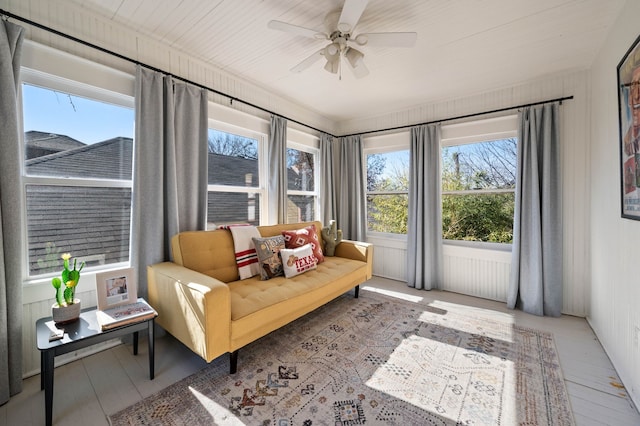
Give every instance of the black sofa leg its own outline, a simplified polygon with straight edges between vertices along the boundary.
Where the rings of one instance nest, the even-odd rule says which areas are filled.
[[[360,288],[358,284],[355,288],[355,298],[358,298],[359,296],[359,292]]]
[[[237,350],[230,353],[230,374],[234,374],[237,372],[237,368],[238,354],[239,350]]]

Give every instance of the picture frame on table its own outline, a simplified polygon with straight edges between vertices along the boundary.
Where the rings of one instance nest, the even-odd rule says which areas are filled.
[[[116,307],[131,304],[137,302],[137,285],[132,267],[123,269],[98,273],[96,275],[97,309],[103,311]]]
[[[617,66],[619,134],[620,156],[621,217],[634,220],[640,220],[640,35],[633,43]]]

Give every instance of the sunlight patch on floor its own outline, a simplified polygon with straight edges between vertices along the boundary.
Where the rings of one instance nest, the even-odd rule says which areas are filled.
[[[488,309],[449,302],[438,300],[434,300],[428,305],[438,308],[454,312],[465,315],[476,315],[500,321],[506,322],[510,324],[515,324],[515,315],[510,313],[497,311],[493,309]]]
[[[368,286],[364,286],[360,289],[381,294],[388,296],[416,303],[420,302],[425,299],[419,296],[415,296],[403,293],[390,290],[382,289]]]

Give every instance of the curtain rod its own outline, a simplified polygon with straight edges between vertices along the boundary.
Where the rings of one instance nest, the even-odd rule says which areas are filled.
[[[340,137],[347,137],[361,135],[371,134],[395,130],[399,130],[418,126],[439,123],[468,118],[500,112],[523,108],[547,103],[558,102],[562,103],[562,101],[574,99],[573,95],[569,96],[553,99],[525,104],[480,112],[463,115],[425,122],[416,124],[404,125],[375,130],[368,131],[350,134],[342,136]]]
[[[169,76],[176,79],[195,86],[209,91],[215,94],[223,96],[229,99],[231,105],[235,101],[264,112],[270,114],[279,116],[289,121],[318,132],[327,134],[335,138],[336,136],[312,126],[291,118],[282,115],[252,103],[198,83],[165,71],[156,67],[141,62],[118,53],[62,32],[31,20],[0,9],[0,16],[11,18],[70,40],[80,44],[132,63]]]

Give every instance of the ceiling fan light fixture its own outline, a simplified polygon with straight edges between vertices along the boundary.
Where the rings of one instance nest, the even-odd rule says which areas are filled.
[[[367,36],[363,34],[359,34],[359,35],[355,37],[355,41],[358,45],[362,46],[366,45],[369,40]]]
[[[355,49],[350,47],[346,51],[345,55],[350,64],[353,68],[356,68],[362,63],[364,55],[359,51]]]
[[[340,48],[339,44],[334,42],[334,43],[329,44],[326,48],[325,52],[325,56],[329,59],[335,60],[340,50]]]
[[[327,61],[324,67],[325,70],[333,74],[337,74],[339,69],[339,60],[327,60]]]

